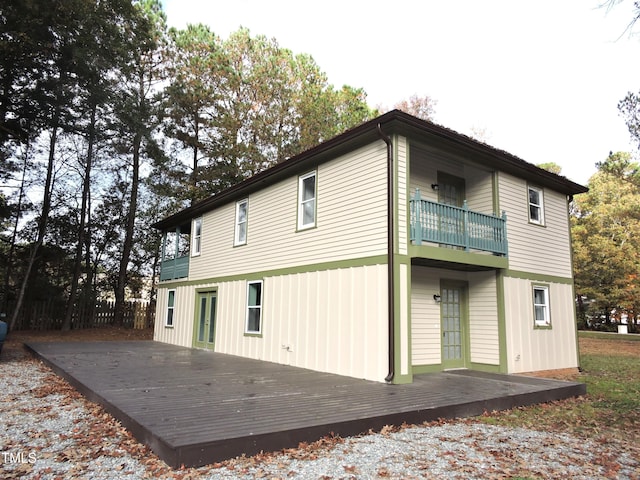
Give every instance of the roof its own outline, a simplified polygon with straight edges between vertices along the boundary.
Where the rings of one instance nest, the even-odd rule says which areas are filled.
[[[300,173],[311,165],[318,164],[375,141],[382,141],[378,131],[378,124],[386,135],[397,133],[412,138],[420,138],[427,143],[473,157],[475,161],[499,171],[503,171],[567,195],[571,195],[588,192],[587,188],[564,177],[540,168],[518,157],[507,152],[477,141],[467,136],[431,122],[423,120],[398,110],[393,110],[353,128],[306,151],[285,160],[217,194],[200,201],[154,224],[154,228],[163,230],[187,223],[192,219],[229,202],[236,200],[283,179]]]

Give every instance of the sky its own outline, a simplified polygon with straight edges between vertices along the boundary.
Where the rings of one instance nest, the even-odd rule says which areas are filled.
[[[346,85],[364,89],[370,106],[390,107],[414,94],[436,99],[435,122],[469,136],[474,128],[486,131],[485,142],[532,163],[554,162],[562,166],[562,175],[584,185],[596,170],[595,163],[606,159],[610,151],[636,151],[616,105],[629,91],[640,92],[640,36],[627,34],[626,28],[632,18],[632,1],[626,0],[610,10],[598,7],[606,0],[482,0],[397,0],[384,2],[377,0],[325,0],[318,2],[295,0],[163,0],[169,26],[183,29],[188,24],[206,23],[219,37],[225,38],[242,26],[249,29],[252,36],[261,35],[276,39],[279,45],[296,53],[310,54],[336,88]]]

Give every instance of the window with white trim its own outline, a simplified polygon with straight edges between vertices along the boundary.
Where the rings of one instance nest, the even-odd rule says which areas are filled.
[[[544,225],[544,210],[543,193],[542,189],[535,187],[529,186],[528,189],[529,218],[529,222],[540,225]]]
[[[262,303],[262,293],[263,281],[252,281],[247,283],[247,308],[245,333],[252,334],[261,334]]]
[[[200,255],[201,251],[202,222],[202,218],[198,218],[193,221],[193,225],[192,256]]]
[[[167,298],[167,311],[165,327],[173,327],[174,315],[175,304],[175,300],[176,290],[169,290]]]
[[[234,237],[234,244],[235,246],[247,244],[247,236],[248,214],[248,198],[240,201],[236,202],[235,222]]]
[[[533,286],[534,321],[534,325],[538,327],[545,327],[550,326],[549,288],[548,286],[537,286]]]
[[[298,229],[304,229],[314,227],[316,223],[316,172],[313,171],[299,177],[298,192]]]

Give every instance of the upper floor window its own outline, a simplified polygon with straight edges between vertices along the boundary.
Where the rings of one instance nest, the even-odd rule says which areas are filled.
[[[543,193],[542,189],[535,187],[529,186],[528,189],[529,217],[529,221],[536,224],[540,225],[544,225],[544,212]]]
[[[235,220],[234,245],[243,245],[247,243],[247,235],[248,213],[248,198],[240,201],[236,202]]]
[[[193,221],[192,251],[192,256],[200,255],[201,251],[201,246],[202,224],[202,218],[198,218]]]
[[[549,290],[548,286],[534,286],[533,289],[534,319],[534,325],[538,327],[546,327],[550,326]]]
[[[298,190],[298,229],[303,229],[313,227],[315,226],[316,218],[316,172],[313,171],[299,177]]]

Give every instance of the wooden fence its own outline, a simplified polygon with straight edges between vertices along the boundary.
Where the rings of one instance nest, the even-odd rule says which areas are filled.
[[[23,305],[14,330],[61,330],[65,315],[66,307],[62,302],[44,301],[28,303]],[[96,303],[77,305],[74,311],[72,319],[72,329],[79,329],[109,326],[114,325],[115,301],[96,301]],[[129,301],[125,303],[123,326],[136,329],[152,328],[154,324],[155,310],[155,303],[146,301]],[[13,307],[10,304],[4,320],[8,321]]]

